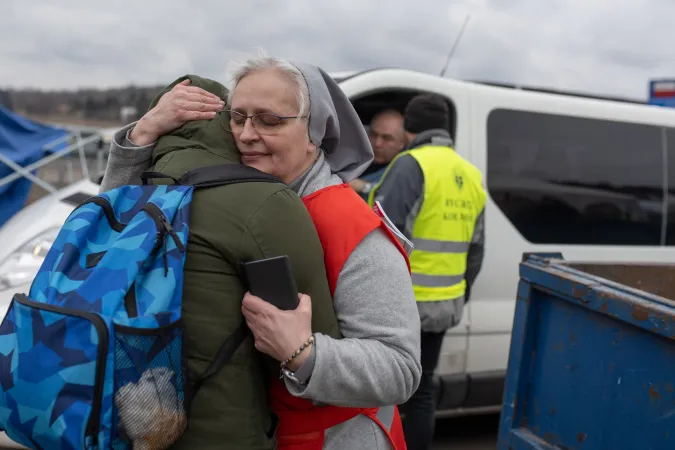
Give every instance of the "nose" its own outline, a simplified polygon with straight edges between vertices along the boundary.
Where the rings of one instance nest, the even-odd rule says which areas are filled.
[[[384,145],[384,140],[382,137],[378,136],[377,136],[375,140],[375,147],[380,148]]]
[[[239,136],[239,140],[244,143],[254,142],[259,139],[259,136],[252,124],[252,121],[249,117],[245,122],[243,126],[242,130]]]

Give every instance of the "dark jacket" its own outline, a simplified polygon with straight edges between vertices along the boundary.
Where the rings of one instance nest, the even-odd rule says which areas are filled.
[[[323,251],[312,221],[302,201],[292,190],[282,183],[249,182],[194,191],[191,209],[191,221],[185,266],[183,301],[183,314],[185,326],[185,354],[190,370],[200,374],[205,370],[223,342],[243,320],[241,303],[245,290],[238,264],[243,261],[288,254],[298,290],[312,297],[312,330],[338,338],[338,328],[324,267]],[[267,391],[269,377],[279,375],[279,364],[255,351],[252,338],[248,338],[235,354],[230,364],[203,385],[194,399],[185,434],[173,448],[200,449],[267,450],[273,448],[274,442],[268,437],[272,424]],[[230,119],[223,111],[214,120],[189,122],[174,132],[159,139],[153,153],[154,170],[176,177],[189,170],[205,166],[240,162],[232,136],[223,126],[223,121]],[[225,98],[226,89],[216,82],[190,75],[193,84]],[[165,89],[160,96],[185,78],[181,77]]]

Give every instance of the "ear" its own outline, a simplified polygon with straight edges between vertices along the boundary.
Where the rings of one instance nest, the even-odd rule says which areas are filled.
[[[307,151],[307,153],[308,155],[317,153],[317,146],[310,141],[312,140],[308,140]]]

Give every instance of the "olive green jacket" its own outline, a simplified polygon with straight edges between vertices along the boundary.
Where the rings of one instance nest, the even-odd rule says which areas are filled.
[[[334,312],[324,266],[323,251],[312,221],[301,199],[285,183],[249,182],[196,190],[193,195],[184,279],[183,310],[185,329],[185,353],[190,372],[203,373],[226,338],[242,323],[241,302],[246,290],[238,264],[243,261],[288,254],[298,290],[312,298],[312,330],[338,338],[338,323]],[[215,376],[204,383],[194,399],[188,420],[188,429],[173,448],[196,449],[268,450],[274,448],[273,427],[267,388],[270,377],[279,375],[279,364],[254,350],[253,340],[249,337],[234,355],[232,361]],[[214,120],[189,122],[174,132],[160,138],[155,145],[153,153],[153,170],[178,178],[185,172],[199,167],[241,162],[232,137],[222,124],[230,118],[222,111]],[[227,89],[214,81],[190,75],[191,83],[225,98]],[[124,145],[127,127],[115,135],[111,150]],[[160,96],[185,78],[181,77],[165,89]]]

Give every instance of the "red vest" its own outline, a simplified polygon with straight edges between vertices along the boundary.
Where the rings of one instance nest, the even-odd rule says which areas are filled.
[[[324,251],[325,263],[331,295],[334,295],[338,277],[348,257],[366,235],[380,227],[404,256],[410,270],[409,262],[404,250],[383,222],[353,190],[348,184],[326,187],[302,199],[312,218]],[[323,448],[325,430],[362,414],[370,418],[379,425],[388,436],[395,450],[406,450],[406,446],[400,416],[396,405],[392,423],[389,429],[376,417],[379,408],[351,408],[335,406],[315,406],[310,401],[291,396],[282,381],[275,377],[272,382],[271,391],[271,399],[272,409],[279,418],[277,437],[279,450],[319,450]]]

